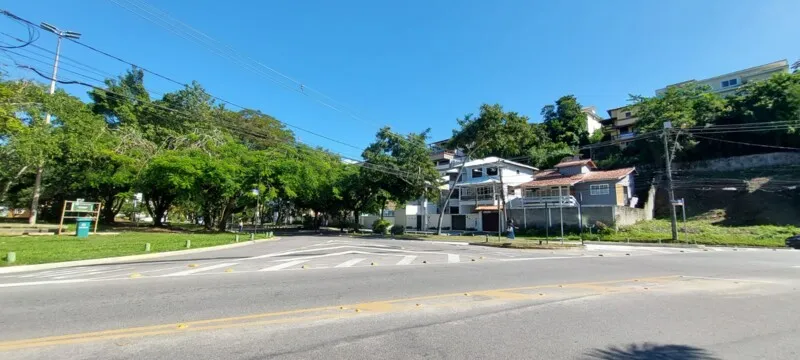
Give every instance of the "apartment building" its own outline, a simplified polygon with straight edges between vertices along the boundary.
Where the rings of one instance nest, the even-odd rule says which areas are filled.
[[[698,80],[693,79],[670,85],[655,91],[656,96],[660,96],[670,87],[690,85],[705,85],[710,87],[712,92],[718,93],[722,96],[727,96],[734,95],[737,89],[750,82],[768,79],[772,76],[776,74],[789,72],[789,64],[785,59],[749,68],[711,77],[706,79]]]

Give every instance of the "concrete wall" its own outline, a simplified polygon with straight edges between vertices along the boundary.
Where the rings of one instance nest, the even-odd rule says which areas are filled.
[[[583,206],[581,209],[581,216],[579,219],[577,207],[563,207],[563,222],[566,227],[577,227],[580,219],[584,227],[593,225],[598,221],[610,226],[617,227],[631,225],[639,221],[646,220],[647,216],[646,211],[643,209],[620,206]],[[559,208],[552,208],[548,209],[538,208],[531,208],[527,209],[509,209],[509,215],[514,221],[517,226],[521,228],[542,228],[548,226],[548,222],[552,227],[559,227],[561,219]],[[550,215],[548,219],[548,211]]]
[[[373,223],[377,220],[380,219],[380,216],[374,215],[367,215],[365,216],[361,216],[359,220],[359,223],[362,227],[371,228]],[[383,219],[389,221],[393,226],[395,223],[395,217],[383,217],[385,218]]]
[[[762,167],[786,165],[800,163],[800,153],[796,152],[778,152],[774,153],[759,154],[731,157],[687,163],[674,163],[675,169],[694,171],[732,171],[757,167]]]

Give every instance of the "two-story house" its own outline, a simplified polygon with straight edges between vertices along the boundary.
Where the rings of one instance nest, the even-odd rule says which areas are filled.
[[[632,167],[605,171],[599,170],[591,159],[567,160],[555,165],[553,169],[544,170],[536,173],[534,180],[518,185],[523,191],[523,196],[520,200],[522,207],[532,208],[551,207],[572,207],[580,205],[629,206],[635,206],[634,193],[634,176],[635,168]]]

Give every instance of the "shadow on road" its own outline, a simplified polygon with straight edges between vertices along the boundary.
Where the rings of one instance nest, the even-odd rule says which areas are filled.
[[[647,343],[637,344],[633,343],[623,347],[611,346],[605,349],[593,349],[587,353],[587,359],[616,360],[711,360],[719,360],[719,358],[715,357],[708,351],[704,349],[686,345],[664,344]]]

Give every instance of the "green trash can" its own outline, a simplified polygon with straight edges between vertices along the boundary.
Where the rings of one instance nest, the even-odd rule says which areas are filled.
[[[88,237],[91,228],[92,218],[78,218],[76,222],[76,238],[84,238]]]

